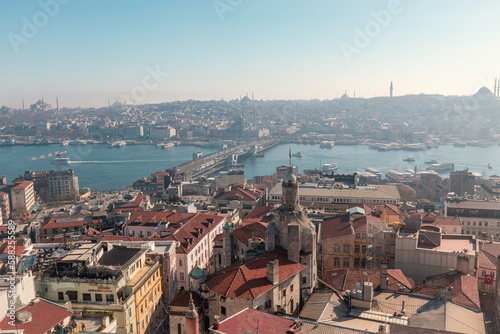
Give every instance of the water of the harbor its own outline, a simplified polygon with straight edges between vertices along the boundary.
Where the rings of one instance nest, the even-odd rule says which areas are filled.
[[[63,146],[59,144],[38,146],[0,146],[0,175],[7,175],[9,182],[27,170],[67,169],[72,168],[79,178],[80,188],[87,187],[96,190],[121,189],[132,184],[136,180],[157,171],[164,170],[190,160],[194,151],[201,151],[205,155],[216,150],[212,148],[204,148],[192,146],[178,146],[164,150],[152,145],[129,145],[117,148],[110,148],[104,144],[99,145]],[[338,163],[337,173],[351,173],[355,171],[362,171],[367,167],[372,167],[384,174],[386,170],[393,169],[403,170],[416,168],[424,170],[429,165],[424,162],[435,159],[441,162],[455,163],[455,170],[468,169],[473,172],[483,173],[484,179],[494,174],[500,175],[500,146],[478,147],[466,147],[442,146],[422,151],[406,151],[402,150],[378,151],[363,145],[335,145],[332,149],[322,148],[318,145],[282,144],[263,152],[265,157],[251,157],[240,160],[244,165],[246,179],[250,179],[257,175],[270,175],[274,173],[277,166],[289,164],[289,148],[293,153],[302,152],[303,158],[293,157],[292,164],[297,165],[299,170],[319,168],[326,163]],[[65,150],[69,152],[64,157],[70,158],[71,164],[61,166],[52,164],[52,158],[28,161],[29,158],[52,152]],[[404,162],[404,158],[414,158],[415,162]],[[440,174],[444,177],[450,176],[448,172]],[[490,163],[494,166],[491,170],[486,166]]]

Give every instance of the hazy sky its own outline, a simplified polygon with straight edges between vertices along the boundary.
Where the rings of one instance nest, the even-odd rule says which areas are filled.
[[[95,0],[1,0],[0,5],[0,104],[20,108],[23,96],[26,106],[42,97],[53,105],[57,95],[61,106],[103,106],[121,96],[140,103],[193,99],[232,99],[253,92],[256,99],[333,99],[347,92],[358,97],[386,96],[391,78],[394,83],[394,95],[437,93],[448,95],[470,95],[483,85],[493,86],[494,76],[499,76],[500,46],[500,1],[404,1],[236,0],[165,0],[161,1]]]

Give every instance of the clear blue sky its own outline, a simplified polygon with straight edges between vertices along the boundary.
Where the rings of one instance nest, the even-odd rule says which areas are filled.
[[[450,95],[470,95],[486,83],[492,90],[494,77],[499,76],[500,50],[500,1],[399,1],[398,10],[385,26],[374,24],[373,11],[386,10],[392,1],[250,0],[169,0],[157,1],[73,0],[60,5],[57,13],[44,22],[41,3],[51,3],[57,0],[28,1],[2,0],[0,4],[0,104],[20,108],[23,96],[26,106],[41,97],[53,104],[57,95],[61,106],[106,106],[107,100],[130,94],[136,86],[142,87],[148,66],[169,73],[157,87],[148,91],[141,103],[193,99],[231,99],[253,92],[256,99],[332,99],[340,96],[346,91],[359,97],[383,96],[388,94],[389,83],[393,79],[395,95],[434,93]],[[347,60],[340,46],[348,44],[355,47],[356,28],[363,31],[368,27],[375,27],[368,45],[363,45]],[[31,23],[37,18],[40,26],[34,36],[23,34],[24,19]],[[214,5],[232,3],[231,9],[219,15]],[[13,47],[12,36],[24,37],[26,42]]]

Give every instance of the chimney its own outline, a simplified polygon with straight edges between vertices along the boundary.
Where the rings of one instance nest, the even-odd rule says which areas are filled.
[[[374,296],[373,286],[373,282],[365,282],[363,288],[363,300],[369,302],[371,302]]]
[[[387,333],[385,329],[385,326],[383,325],[379,325],[379,328],[377,334],[385,334]]]
[[[266,269],[266,276],[267,280],[271,282],[273,285],[277,285],[279,282],[279,261],[276,259],[272,259],[267,262]]]
[[[215,330],[218,330],[219,328],[219,320],[220,316],[219,315],[215,315],[214,318],[213,326],[211,327]]]
[[[380,289],[382,290],[386,290],[388,287],[388,274],[387,270],[388,268],[387,259],[383,259],[381,264],[380,275]]]
[[[462,272],[466,274],[469,274],[469,258],[465,255],[458,255],[457,258],[457,267],[456,269],[460,272]]]

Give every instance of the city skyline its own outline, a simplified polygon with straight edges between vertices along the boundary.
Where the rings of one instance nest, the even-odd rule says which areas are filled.
[[[150,6],[139,6],[130,1],[100,3],[96,1],[76,2],[57,0],[42,0],[27,2],[5,2],[0,28],[1,35],[0,50],[4,63],[0,104],[20,109],[24,97],[25,107],[41,98],[54,105],[58,96],[60,107],[102,107],[113,101],[125,98],[131,103],[144,104],[193,99],[198,100],[232,100],[253,92],[256,99],[270,100],[333,99],[344,95],[360,97],[389,96],[389,83],[394,82],[394,96],[418,94],[471,95],[484,85],[493,91],[494,79],[500,76],[496,68],[499,49],[494,42],[500,29],[493,24],[499,4],[484,0],[471,7],[469,3],[445,1],[430,6],[410,1],[378,1],[367,4],[336,3],[306,4],[301,1],[252,2],[219,0],[205,3],[185,2],[155,2]]]

